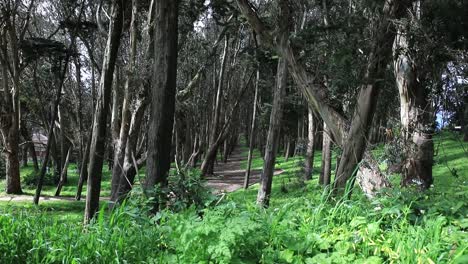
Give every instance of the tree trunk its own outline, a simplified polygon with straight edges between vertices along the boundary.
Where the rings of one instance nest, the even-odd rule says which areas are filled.
[[[102,171],[105,148],[107,121],[108,114],[113,81],[113,75],[122,33],[124,7],[127,5],[127,0],[113,1],[111,11],[112,15],[109,30],[99,88],[99,93],[97,101],[93,125],[93,130],[88,170],[88,175],[86,204],[84,220],[85,224],[89,223],[99,208],[99,200],[101,185]]]
[[[267,139],[263,169],[260,181],[260,185],[257,197],[257,205],[268,208],[270,200],[271,190],[276,157],[277,153],[281,127],[281,123],[283,114],[283,105],[287,84],[288,69],[287,68],[287,61],[283,58],[279,58],[278,63],[276,85],[274,92],[273,104],[270,117],[268,134]],[[288,1],[280,1],[279,6],[282,15],[279,38],[279,45],[283,46],[287,45],[289,37],[291,18],[291,12]]]
[[[171,155],[171,143],[174,120],[177,70],[178,40],[178,1],[168,0],[156,0],[155,7],[154,56],[154,76],[150,94],[151,102],[148,135],[148,153],[145,189],[151,189],[158,185],[162,187],[166,186],[168,174],[170,167]],[[154,209],[159,211],[159,205],[162,201],[157,201]]]
[[[315,129],[315,122],[313,114],[313,110],[309,108],[308,113],[308,137],[306,153],[305,165],[305,169],[304,180],[308,180],[312,179],[313,174],[314,158],[314,151]]]
[[[400,26],[394,44],[394,67],[397,87],[399,88],[400,99],[402,135],[406,148],[406,157],[403,166],[401,185],[404,186],[415,184],[424,189],[428,189],[433,182],[432,171],[434,148],[434,144],[432,138],[433,130],[431,106],[427,99],[429,90],[424,86],[422,77],[418,77],[417,64],[412,60],[413,56],[410,55],[412,49],[407,38],[407,32],[404,26]]]
[[[335,142],[344,148],[344,156],[337,171],[337,181],[335,185],[338,188],[342,188],[350,177],[361,159],[365,149],[367,132],[369,122],[372,118],[372,111],[375,104],[376,98],[370,95],[377,95],[377,85],[385,68],[384,62],[388,59],[391,52],[391,47],[394,37],[394,30],[388,30],[391,25],[391,20],[401,14],[410,5],[406,1],[400,0],[390,0],[385,2],[381,18],[377,23],[374,31],[375,40],[368,61],[368,65],[366,75],[367,84],[361,87],[360,100],[358,105],[362,105],[357,110],[354,116],[351,129],[348,131],[345,118],[329,104],[329,93],[326,87],[314,84],[315,77],[307,73],[304,67],[297,58],[290,44],[282,45],[275,45],[275,37],[268,29],[257,14],[248,0],[236,0],[241,13],[245,16],[249,23],[254,29],[261,40],[265,45],[276,48],[283,58],[287,60],[292,77],[307,101],[310,107],[314,108],[328,126]],[[384,178],[380,172],[378,176]]]
[[[45,154],[40,173],[34,198],[34,204],[38,205],[40,196],[42,190],[43,182],[46,172],[49,160],[49,157],[51,150],[52,145],[54,141],[54,133],[55,121],[57,118],[58,112],[58,108],[61,100],[63,84],[65,79],[65,75],[67,71],[69,57],[67,57],[65,61],[64,68],[62,74],[58,79],[58,84],[56,96],[53,107],[52,112],[52,117],[49,123],[48,141],[46,147]]]
[[[60,176],[60,180],[57,186],[57,190],[56,191],[55,196],[59,197],[63,186],[66,182],[66,173],[68,169],[70,154],[70,153],[72,149],[70,146],[67,152],[66,157],[64,161],[62,171]]]
[[[128,138],[126,144],[125,153],[122,176],[119,180],[119,188],[117,198],[121,199],[126,196],[133,186],[136,174],[138,168],[135,168],[135,164],[133,159],[136,155],[137,149],[138,138],[144,118],[145,111],[147,107],[148,103],[145,99],[141,99],[137,105],[137,109],[133,112],[131,120],[129,133]]]
[[[25,122],[23,121],[20,128],[22,137],[23,137],[26,142],[26,146],[30,154],[33,164],[34,171],[38,173],[39,169],[38,161],[34,144],[32,141],[32,137]]]
[[[136,39],[138,27],[137,23],[138,7],[138,0],[132,0],[132,12],[130,30],[130,57],[124,89],[124,98],[123,98],[121,123],[119,137],[115,145],[114,152],[114,158],[111,185],[111,201],[117,202],[120,179],[126,175],[123,175],[123,170],[125,154],[125,150],[130,129],[131,115],[130,105],[132,98],[130,90],[130,86],[134,84],[133,80],[136,68],[136,55],[137,39]]]
[[[468,142],[468,95],[465,95],[464,104],[465,104],[464,115],[464,136],[463,138],[465,142]],[[468,94],[468,91],[467,91],[464,93]]]
[[[91,126],[91,129],[86,146],[85,153],[84,151],[84,155],[82,158],[82,162],[80,170],[80,174],[78,183],[77,188],[77,192],[75,196],[75,200],[79,201],[81,198],[84,181],[88,179],[88,169],[89,157],[93,131]]]
[[[258,66],[256,75],[255,92],[254,96],[253,109],[252,118],[250,131],[249,150],[248,154],[247,167],[245,175],[244,184],[244,188],[247,189],[249,185],[250,176],[252,159],[253,155],[253,151],[255,139],[255,131],[256,119],[257,105],[259,88],[260,74],[260,70]]]
[[[321,172],[319,180],[319,183],[325,186],[329,185],[331,181],[331,144],[330,131],[327,126],[325,122],[323,126],[324,127],[323,136],[322,155]]]
[[[16,85],[20,84],[17,82],[11,90],[8,83],[9,78],[6,62],[2,61],[1,65],[2,69],[3,91],[5,95],[1,94],[0,109],[1,113],[0,120],[0,128],[4,144],[4,149],[3,151],[5,159],[6,181],[6,194],[21,194],[22,192],[20,180],[19,146],[19,111],[17,103],[19,102],[16,98],[17,89]],[[13,96],[9,91],[14,89],[15,91]]]
[[[216,153],[219,147],[214,145],[219,131],[220,118],[221,112],[221,105],[223,97],[223,87],[227,61],[227,57],[229,48],[229,39],[227,35],[225,38],[225,42],[221,64],[221,68],[219,74],[216,97],[215,102],[213,124],[212,122],[210,137],[207,154],[202,164],[202,175],[213,174],[214,165],[216,157]],[[211,148],[215,153],[212,153]]]

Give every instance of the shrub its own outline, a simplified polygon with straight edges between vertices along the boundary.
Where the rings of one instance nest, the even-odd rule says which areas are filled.
[[[36,186],[40,175],[40,172],[31,171],[23,175],[22,176],[22,183],[27,186],[32,186],[30,187]],[[57,183],[55,177],[50,173],[46,173],[44,177],[44,182],[42,183],[46,186],[52,186],[56,184]]]

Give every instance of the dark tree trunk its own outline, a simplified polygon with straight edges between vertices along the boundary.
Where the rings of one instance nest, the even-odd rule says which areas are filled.
[[[268,208],[270,200],[271,190],[277,152],[281,128],[281,122],[283,114],[283,104],[286,90],[288,73],[287,66],[287,61],[283,58],[279,58],[278,63],[276,85],[274,92],[274,98],[270,118],[269,127],[265,152],[264,165],[260,181],[260,185],[257,197],[257,205]],[[280,30],[279,41],[278,45],[282,46],[287,45],[289,37],[291,18],[291,12],[288,0],[282,0],[279,4],[282,16],[282,24]]]
[[[154,59],[154,74],[153,83],[150,93],[151,102],[148,132],[148,154],[145,189],[151,189],[158,185],[162,187],[166,186],[171,160],[171,147],[175,107],[177,69],[178,41],[178,1],[168,0],[156,0],[155,4]],[[158,211],[161,201],[157,201],[154,209]]]
[[[109,30],[102,70],[98,96],[94,118],[92,140],[90,148],[90,153],[88,173],[86,204],[84,222],[87,223],[93,218],[99,207],[99,200],[101,184],[103,161],[105,153],[105,146],[107,126],[107,120],[113,81],[113,75],[115,68],[115,64],[120,44],[123,22],[123,17],[124,9],[127,4],[127,0],[113,1],[111,11],[112,15]]]
[[[465,95],[464,105],[465,103],[464,115],[463,120],[464,118],[464,136],[463,138],[465,142],[468,142],[468,95]],[[468,94],[468,91],[464,92]]]
[[[315,122],[313,114],[313,110],[309,107],[308,114],[308,136],[306,153],[305,166],[305,171],[304,180],[309,180],[311,179],[313,175],[314,157],[314,153],[315,129]]]
[[[57,76],[58,85],[57,90],[56,96],[53,107],[52,112],[52,116],[49,125],[48,140],[45,152],[45,154],[40,173],[35,194],[33,202],[38,205],[41,192],[46,171],[48,165],[49,157],[52,145],[54,141],[54,133],[55,121],[57,118],[58,112],[58,108],[61,100],[63,84],[65,79],[65,75],[67,71],[68,61],[69,57],[67,57],[65,61],[64,68],[61,76]],[[55,73],[58,75],[60,74]]]
[[[82,158],[82,161],[80,169],[80,174],[78,183],[77,188],[77,192],[75,196],[75,198],[77,201],[81,200],[82,190],[84,182],[88,179],[88,170],[89,156],[92,138],[92,133],[93,135],[92,127],[91,129],[86,146],[86,148],[84,154]]]
[[[39,167],[36,152],[35,147],[33,141],[32,143],[32,138],[31,134],[28,129],[25,122],[23,121],[20,128],[22,136],[27,143],[26,145],[31,157],[33,164],[34,171],[37,172],[39,171]]]

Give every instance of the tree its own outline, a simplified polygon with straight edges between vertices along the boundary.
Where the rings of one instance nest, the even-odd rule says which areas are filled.
[[[176,84],[177,76],[178,36],[178,7],[179,1],[167,0],[155,0],[154,57],[154,71],[153,84],[150,90],[150,116],[148,130],[148,153],[145,189],[151,189],[157,186],[164,187],[167,185],[171,159],[171,143],[175,109]],[[160,201],[156,202],[155,209],[158,210]]]
[[[265,148],[264,164],[260,182],[260,186],[257,197],[257,203],[259,206],[268,207],[270,199],[273,176],[275,165],[276,156],[278,149],[283,108],[283,102],[286,90],[288,73],[287,68],[287,63],[284,58],[279,58],[277,71],[276,84],[274,92],[274,96],[268,132],[267,142]],[[288,0],[283,0],[280,2],[281,16],[281,24],[279,36],[280,37],[278,45],[281,46],[287,45],[290,31],[291,16],[291,12]]]
[[[86,204],[84,222],[88,224],[97,211],[99,206],[99,200],[101,184],[103,161],[105,150],[105,143],[107,127],[107,119],[109,110],[109,106],[112,89],[114,70],[120,44],[122,29],[123,25],[124,11],[127,5],[128,0],[120,0],[118,1],[112,1],[111,16],[104,59],[102,66],[101,78],[99,86],[99,93],[96,105],[93,127],[92,142],[91,140],[88,174]]]

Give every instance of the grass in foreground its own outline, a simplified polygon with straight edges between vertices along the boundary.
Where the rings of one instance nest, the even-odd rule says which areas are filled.
[[[271,208],[259,210],[254,203],[257,186],[230,194],[217,207],[210,207],[201,211],[191,208],[178,213],[164,211],[149,218],[137,198],[129,200],[127,205],[110,214],[104,214],[105,208],[93,224],[84,231],[78,218],[72,217],[80,208],[72,209],[70,213],[60,204],[35,209],[0,205],[0,258],[3,263],[118,263],[122,262],[173,263],[467,263],[468,193],[468,164],[463,147],[456,139],[447,137],[440,139],[441,145],[447,146],[445,154],[440,151],[434,168],[435,186],[423,194],[413,190],[396,188],[390,190],[379,198],[369,201],[357,190],[351,200],[331,199],[317,184],[319,161],[319,152],[316,157],[314,179],[302,187],[298,182],[301,158],[290,159],[286,162],[280,157],[277,162],[279,168],[286,171],[274,179]],[[59,218],[63,214],[71,214],[71,218]],[[460,173],[454,176],[453,167]]]

